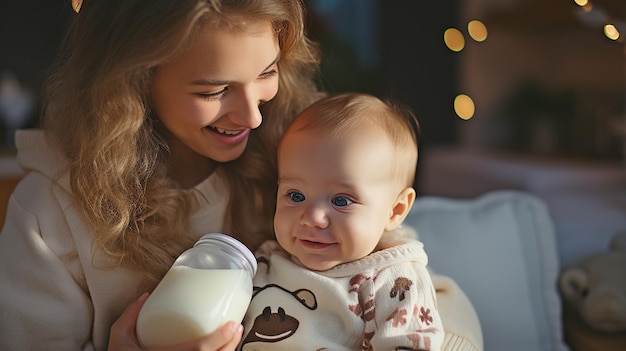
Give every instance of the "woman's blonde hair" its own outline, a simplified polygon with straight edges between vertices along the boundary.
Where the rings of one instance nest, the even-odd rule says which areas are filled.
[[[238,159],[222,165],[218,169],[227,181],[231,190],[225,223],[226,231],[253,247],[272,235],[272,219],[275,206],[276,172],[276,148],[280,136],[296,114],[320,97],[315,80],[319,63],[317,47],[306,38],[304,27],[304,5],[299,0],[86,0],[73,22],[63,47],[58,66],[47,82],[42,126],[51,142],[60,147],[69,161],[68,168],[72,190],[88,221],[95,231],[94,250],[101,250],[124,266],[143,272],[154,281],[160,279],[177,256],[195,240],[188,233],[188,218],[195,205],[190,191],[181,188],[167,177],[168,147],[153,126],[149,96],[152,74],[155,68],[169,60],[191,43],[195,34],[202,26],[240,26],[243,19],[271,22],[277,36],[281,52],[279,67],[280,86],[277,96],[261,108],[264,120],[261,126],[251,134],[246,152]]]

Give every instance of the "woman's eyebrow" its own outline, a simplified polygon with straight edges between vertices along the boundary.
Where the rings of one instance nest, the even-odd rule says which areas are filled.
[[[221,86],[230,84],[233,81],[229,80],[215,80],[200,78],[202,79],[197,79],[190,82],[191,85],[212,86]],[[276,57],[262,72],[264,72],[277,63],[280,59],[280,52]]]
[[[272,66],[276,64],[277,64],[280,59],[280,52],[279,52],[276,57],[263,71],[263,72],[270,68]]]
[[[233,82],[229,80],[212,80],[206,79],[200,78],[202,79],[197,79],[190,82],[191,85],[208,86],[221,86],[229,84]]]

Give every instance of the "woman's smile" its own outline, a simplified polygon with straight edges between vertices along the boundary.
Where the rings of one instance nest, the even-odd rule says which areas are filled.
[[[240,133],[242,131],[231,131],[223,129],[216,127],[209,126],[210,129],[212,129],[220,134],[231,135],[236,135]]]
[[[208,131],[214,139],[220,143],[228,145],[236,145],[242,143],[246,143],[249,135],[251,131],[250,129],[234,130],[227,130],[215,127],[209,126],[204,129]]]

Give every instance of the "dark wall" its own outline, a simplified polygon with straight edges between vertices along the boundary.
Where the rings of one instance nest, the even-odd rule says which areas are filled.
[[[30,91],[35,97],[36,105],[33,109],[27,126],[35,125],[38,119],[40,108],[39,103],[42,84],[47,75],[47,71],[57,53],[57,48],[66,29],[72,12],[69,0],[32,0],[26,1],[0,0],[0,76],[9,73],[15,76],[21,84],[23,89]],[[0,118],[0,130],[5,130],[5,125]],[[7,143],[3,138],[0,144]]]
[[[456,142],[455,117],[452,105],[454,97],[457,93],[457,68],[454,54],[443,43],[443,33],[447,28],[456,26],[458,13],[458,0],[436,1],[408,0],[343,0],[339,1],[307,0],[309,7],[309,29],[313,38],[320,42],[323,54],[322,65],[322,79],[325,89],[334,92],[353,90],[373,93],[385,97],[392,97],[410,106],[418,115],[423,131],[422,144],[449,144]]]
[[[389,93],[398,99],[410,105],[418,115],[422,129],[422,141],[424,146],[435,144],[449,144],[456,141],[455,123],[457,119],[453,109],[453,100],[457,93],[457,67],[454,54],[444,45],[443,36],[445,29],[456,26],[458,1],[454,0],[437,1],[380,0],[380,7],[380,93]]]

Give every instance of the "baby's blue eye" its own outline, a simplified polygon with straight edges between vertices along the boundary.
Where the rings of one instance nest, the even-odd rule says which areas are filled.
[[[332,204],[336,206],[341,207],[347,206],[353,202],[348,198],[344,196],[337,196],[331,200]]]
[[[289,192],[288,195],[291,201],[296,202],[301,202],[305,200],[305,196],[301,193],[291,191],[293,192]]]

